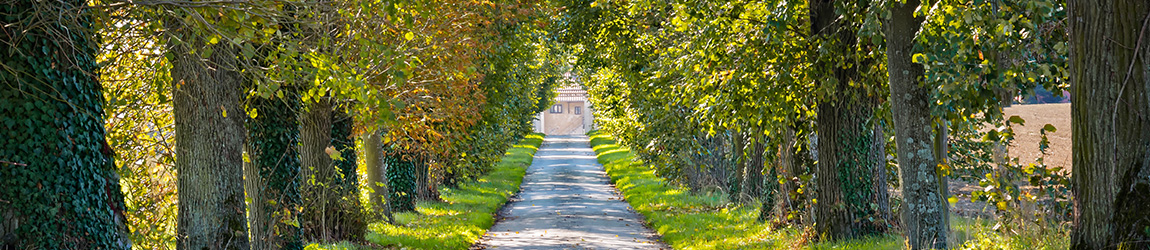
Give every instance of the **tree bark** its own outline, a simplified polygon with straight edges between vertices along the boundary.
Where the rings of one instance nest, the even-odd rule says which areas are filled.
[[[329,209],[325,210],[324,218],[332,218],[325,221],[327,234],[332,241],[352,241],[359,242],[363,240],[366,229],[366,223],[364,219],[362,206],[360,199],[357,157],[355,150],[355,137],[353,136],[354,120],[347,111],[348,102],[342,102],[332,113],[332,128],[330,132],[333,149],[339,152],[341,156],[333,160],[333,182],[328,187],[334,195],[329,198]]]
[[[883,223],[888,226],[892,224],[890,211],[891,211],[889,199],[887,164],[886,143],[886,138],[884,134],[884,128],[880,121],[873,121],[873,132],[870,153],[871,158],[869,162],[874,165],[872,168],[872,189],[873,201],[877,208],[874,209],[875,215],[879,222]]]
[[[370,188],[369,201],[371,204],[373,212],[376,216],[382,215],[389,221],[387,222],[394,224],[394,219],[387,198],[388,189],[387,185],[386,167],[383,163],[383,151],[380,133],[376,131],[367,132],[363,137],[364,145],[365,166],[367,178],[367,183]]]
[[[763,197],[764,192],[763,184],[764,176],[763,172],[764,168],[764,157],[765,145],[763,141],[765,138],[761,136],[762,132],[755,132],[755,136],[751,140],[751,150],[747,155],[746,169],[744,171],[744,178],[742,182],[742,190],[744,190],[744,194],[741,199],[743,204],[750,203],[754,199]]]
[[[739,132],[733,132],[732,149],[732,153],[734,157],[734,173],[728,182],[728,199],[736,202],[741,201],[744,194],[744,189],[741,188],[743,179],[745,175],[746,158],[745,155],[746,142],[745,135]]]
[[[873,131],[872,120],[874,105],[866,95],[866,90],[859,83],[852,87],[850,83],[864,82],[858,70],[859,62],[845,63],[842,58],[854,58],[854,51],[858,46],[856,35],[857,24],[845,23],[831,1],[811,1],[811,32],[817,34],[824,47],[820,50],[828,51],[831,55],[820,55],[818,50],[813,53],[819,57],[815,66],[818,71],[831,74],[833,81],[819,82],[823,87],[834,90],[835,95],[825,97],[818,103],[817,130],[820,138],[819,147],[820,156],[816,168],[815,212],[816,232],[831,239],[842,239],[880,233],[883,229],[872,220],[878,212],[870,205],[875,203],[873,172],[876,165],[873,161]]]
[[[1136,0],[1114,1],[1091,1],[1073,0],[1067,2],[1070,25],[1070,57],[1069,68],[1073,101],[1071,105],[1073,150],[1072,187],[1074,208],[1071,241],[1071,249],[1144,249],[1150,246],[1150,235],[1145,230],[1150,227],[1150,209],[1146,209],[1150,201],[1150,130],[1150,119],[1147,115],[1150,110],[1150,68],[1146,62],[1150,57],[1150,42],[1146,35],[1150,12],[1150,3]]]
[[[300,156],[298,148],[300,132],[296,112],[301,106],[294,87],[286,87],[280,90],[286,93],[284,98],[264,98],[256,96],[249,99],[249,107],[254,108],[258,115],[247,120],[247,129],[248,133],[246,147],[250,162],[245,164],[245,178],[247,193],[251,201],[248,208],[252,243],[251,248],[256,250],[271,249],[303,249],[299,226],[286,223],[298,219],[301,195],[299,190]]]
[[[915,17],[914,13],[920,4],[920,0],[908,0],[904,3],[892,3],[891,16],[884,24],[887,46],[888,70],[891,92],[889,100],[892,105],[900,180],[904,203],[902,210],[902,225],[906,232],[908,247],[912,249],[945,248],[947,243],[946,215],[940,206],[943,202],[939,192],[937,165],[932,153],[932,137],[930,111],[930,91],[923,85],[924,66],[912,62],[914,39],[924,20],[922,16]]]
[[[97,60],[98,35],[94,31],[87,1],[67,0],[46,2],[26,1],[9,1],[0,7],[0,19],[5,23],[0,29],[0,82],[0,249],[79,249],[101,247],[107,249],[132,249],[124,211],[125,205],[112,149],[106,141],[104,101]]]
[[[242,78],[237,69],[236,48],[226,43],[208,45],[189,28],[176,19],[164,22],[172,40],[180,39],[181,43],[169,42],[169,51],[176,56],[171,59],[172,94],[175,126],[177,183],[179,202],[178,206],[177,249],[249,249],[243,181],[243,165],[242,154],[245,132],[243,124],[244,110],[240,107]],[[214,52],[207,58],[200,58],[200,52],[190,48],[212,48]]]
[[[801,171],[800,165],[795,154],[796,140],[794,129],[790,126],[786,126],[782,134],[782,140],[780,144],[778,162],[779,174],[783,180],[777,193],[776,204],[776,208],[778,220],[789,223],[799,222],[792,215],[794,210],[799,209],[797,200],[791,195],[797,191],[798,186],[795,180]]]
[[[333,162],[327,151],[330,146],[333,150],[331,137],[332,123],[332,102],[329,97],[323,97],[309,103],[301,115],[301,142],[300,150],[302,163],[300,175],[302,182],[300,189],[304,199],[304,205],[300,220],[300,224],[305,238],[315,241],[326,241],[331,239],[327,232],[327,221],[335,219],[325,217],[325,212],[334,204],[332,197],[336,196],[332,189],[334,171]]]

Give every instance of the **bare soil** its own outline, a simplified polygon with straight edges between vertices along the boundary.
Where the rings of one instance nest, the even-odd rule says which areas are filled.
[[[1070,103],[1054,104],[1014,105],[1004,109],[1006,117],[1017,115],[1026,122],[1021,125],[1015,124],[1013,128],[1015,135],[1014,141],[1008,148],[1009,156],[1018,157],[1021,164],[1035,163],[1040,154],[1039,145],[1041,138],[1040,130],[1047,124],[1053,125],[1057,130],[1053,133],[1047,134],[1049,145],[1044,161],[1048,167],[1062,167],[1068,172],[1072,164],[1072,158]],[[976,183],[971,183],[956,179],[950,179],[948,183],[950,193],[959,196],[959,202],[952,208],[952,212],[961,216],[974,217],[991,215],[995,208],[983,202],[970,202],[970,192],[983,189]]]

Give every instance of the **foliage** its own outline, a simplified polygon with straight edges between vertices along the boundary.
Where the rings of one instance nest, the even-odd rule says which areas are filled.
[[[592,145],[615,185],[622,191],[625,198],[649,222],[648,226],[658,231],[666,243],[677,249],[904,249],[904,240],[895,235],[884,235],[846,240],[814,243],[810,241],[812,232],[799,227],[786,227],[776,228],[754,221],[757,212],[754,208],[727,205],[722,194],[690,194],[686,190],[672,186],[653,174],[652,167],[647,163],[635,160],[636,155],[627,148],[617,144],[610,136],[597,131],[589,133]],[[1068,229],[1064,226],[1050,228],[1040,227],[1015,234],[1004,235],[994,230],[995,221],[982,219],[952,218],[952,231],[959,249],[1059,249],[1068,247]]]
[[[124,198],[112,151],[105,139],[105,106],[98,75],[96,34],[93,28],[93,19],[83,1],[61,1],[46,5],[24,0],[0,6],[0,19],[5,21],[0,76],[0,159],[0,245],[6,248],[47,249],[127,249],[131,246],[127,233]],[[55,13],[79,13],[75,15],[59,15]]]
[[[296,117],[296,112],[301,106],[295,87],[287,87],[280,90],[285,93],[285,98],[265,98],[257,96],[249,96],[247,103],[249,109],[258,110],[252,113],[245,122],[247,131],[246,148],[248,159],[247,168],[257,168],[255,177],[250,175],[245,178],[256,178],[258,184],[248,185],[247,196],[252,226],[253,241],[266,242],[277,248],[286,249],[301,249],[302,245],[299,218],[301,211],[297,208],[303,203],[300,191],[300,177],[301,165],[298,146],[300,139],[299,121]],[[262,206],[256,210],[255,206]]]
[[[528,167],[531,163],[534,155],[543,140],[543,134],[529,134],[505,154],[493,171],[473,181],[460,184],[458,188],[440,187],[440,191],[443,201],[434,201],[418,202],[413,212],[400,213],[396,215],[397,224],[375,223],[369,225],[368,241],[385,246],[427,249],[465,249],[469,247],[485,233],[486,229],[494,224],[494,214],[507,200],[511,195],[517,192]]]

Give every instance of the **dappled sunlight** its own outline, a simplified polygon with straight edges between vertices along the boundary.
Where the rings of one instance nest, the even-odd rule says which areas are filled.
[[[459,188],[440,187],[440,191],[442,202],[417,202],[416,213],[408,212],[395,214],[396,224],[392,225],[385,222],[377,222],[369,224],[366,238],[369,242],[385,246],[425,249],[465,249],[481,237],[494,222],[493,214],[510,196],[516,192],[534,153],[542,141],[540,135],[532,134],[525,139],[515,148],[510,149],[501,162],[489,173],[472,182],[460,183]]]

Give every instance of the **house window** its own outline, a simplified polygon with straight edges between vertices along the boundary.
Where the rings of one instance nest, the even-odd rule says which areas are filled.
[[[557,105],[553,105],[550,112],[553,113],[563,113],[563,105],[559,104],[555,104]]]
[[[573,107],[573,113],[577,115],[580,114],[581,114],[581,108],[580,106],[577,106]]]

